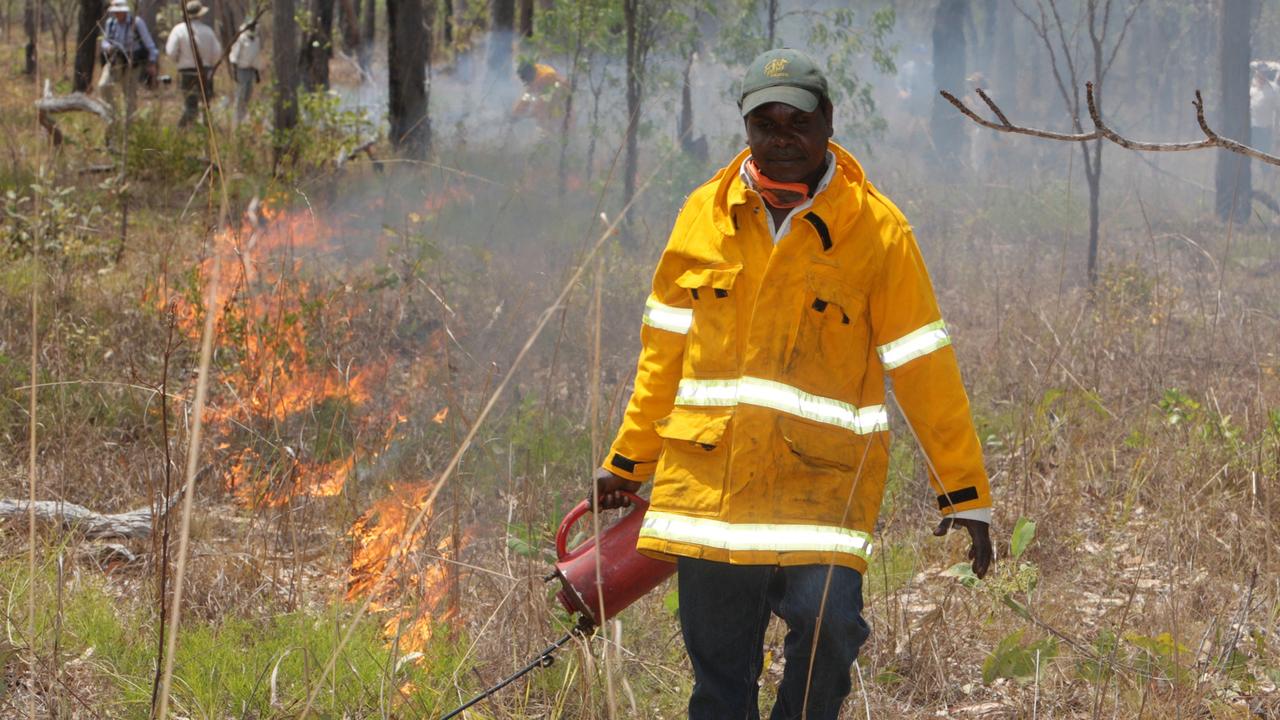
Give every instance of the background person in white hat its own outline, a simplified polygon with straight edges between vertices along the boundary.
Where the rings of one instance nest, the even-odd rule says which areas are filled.
[[[199,0],[191,0],[185,4],[185,21],[177,24],[169,34],[166,44],[166,53],[176,64],[179,74],[180,87],[184,94],[184,110],[178,125],[184,127],[198,118],[201,99],[201,83],[205,97],[213,97],[213,68],[222,54],[222,46],[213,29],[199,19],[209,13]],[[194,37],[195,52],[192,46]]]
[[[137,82],[143,77],[154,80],[157,64],[158,50],[144,21],[132,14],[128,0],[111,0],[103,29],[100,45],[103,67],[98,84],[100,94],[119,114],[120,108],[116,107],[117,96],[115,90],[117,84],[124,85],[125,115],[131,115],[135,106]]]

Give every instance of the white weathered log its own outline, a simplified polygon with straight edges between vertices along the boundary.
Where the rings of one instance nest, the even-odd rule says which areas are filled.
[[[60,145],[64,137],[52,119],[52,115],[68,112],[87,112],[98,116],[109,126],[115,121],[111,108],[102,101],[79,92],[75,92],[68,95],[57,97],[50,95],[46,87],[46,95],[35,101],[38,121],[49,133],[55,145]]]
[[[114,119],[111,108],[103,101],[80,92],[76,92],[63,96],[43,97],[35,101],[34,105],[39,112],[47,114],[56,114],[68,112],[87,112],[98,116],[106,122],[111,123]]]
[[[65,529],[79,530],[89,539],[115,538],[139,539],[151,536],[153,511],[157,510],[162,517],[177,501],[182,492],[177,492],[158,508],[149,506],[117,514],[101,514],[77,504],[59,501],[38,501],[34,502],[36,518],[43,522],[58,524]],[[25,500],[0,499],[0,519],[18,522],[28,517],[29,502]]]

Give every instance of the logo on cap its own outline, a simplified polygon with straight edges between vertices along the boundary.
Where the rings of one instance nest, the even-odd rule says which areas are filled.
[[[786,67],[790,60],[786,58],[776,58],[766,63],[763,70],[766,76],[773,78],[787,77]]]

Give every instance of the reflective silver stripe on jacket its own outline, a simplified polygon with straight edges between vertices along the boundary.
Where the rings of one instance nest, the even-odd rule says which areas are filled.
[[[639,536],[732,551],[803,552],[835,552],[854,555],[866,559],[871,558],[872,540],[870,534],[837,526],[805,524],[740,524],[655,511],[651,509],[646,513]]]
[[[739,379],[681,379],[675,398],[675,404],[701,406],[733,406],[742,403],[765,407],[812,420],[848,429],[860,434],[888,430],[888,414],[883,404],[860,408],[842,401],[812,394],[779,382],[747,376]]]
[[[647,300],[642,320],[644,324],[659,329],[686,335],[692,326],[692,309],[675,307],[663,304],[651,295]]]
[[[892,370],[912,360],[951,344],[951,339],[943,321],[939,320],[911,332],[898,339],[876,347],[885,370]]]

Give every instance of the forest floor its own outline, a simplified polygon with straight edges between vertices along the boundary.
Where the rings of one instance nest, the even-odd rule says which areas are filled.
[[[123,144],[107,150],[100,121],[61,116],[67,143],[50,149],[29,108],[35,92],[11,47],[0,58],[0,182],[4,204],[0,304],[0,500],[28,497],[32,348],[37,383],[35,497],[117,514],[174,496],[186,479],[206,308],[217,320],[191,517],[171,707],[182,718],[436,717],[525,663],[569,626],[547,583],[557,522],[585,493],[592,466],[613,435],[633,368],[648,277],[681,198],[711,171],[671,155],[658,138],[641,176],[657,171],[626,232],[609,241],[559,307],[554,301],[619,206],[606,137],[595,165],[556,179],[560,145],[521,127],[508,147],[469,144],[463,128],[441,128],[431,162],[395,162],[385,144],[339,168],[335,160],[372,129],[324,95],[307,99],[293,159],[275,169],[262,107],[238,130],[215,102],[215,132],[173,129],[180,104],[173,88],[145,98]],[[1280,232],[1260,217],[1240,227],[1212,221],[1201,197],[1118,163],[1103,222],[1103,265],[1092,291],[1081,282],[1085,195],[1062,179],[941,184],[885,147],[863,157],[870,175],[912,219],[953,334],[995,491],[999,561],[992,577],[976,584],[956,568],[968,547],[961,537],[932,538],[936,509],[919,455],[896,415],[891,471],[873,561],[865,579],[870,626],[845,718],[1280,718]],[[0,717],[147,718],[181,550],[181,502],[142,539],[93,539],[82,528],[40,523],[32,546],[24,513],[0,519]],[[476,707],[472,718],[681,718],[690,686],[670,581],[590,638],[576,640],[554,663]],[[761,701],[768,704],[781,673],[782,627],[770,629]],[[476,420],[545,314],[551,319],[481,425]],[[442,474],[472,429],[476,431],[454,472]]]

